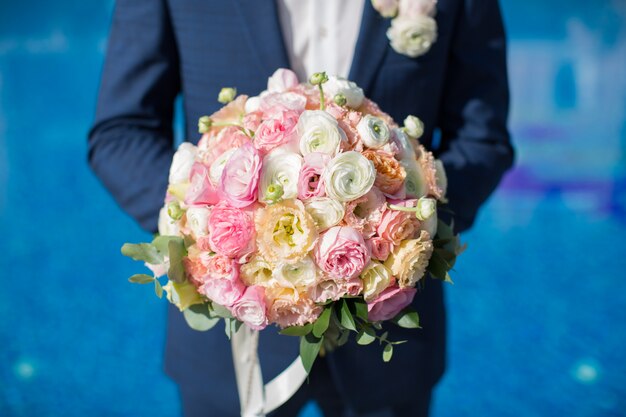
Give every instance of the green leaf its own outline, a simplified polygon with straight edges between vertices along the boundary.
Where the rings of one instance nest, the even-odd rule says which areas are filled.
[[[170,266],[167,274],[169,279],[175,282],[181,283],[186,280],[185,273],[183,263],[183,259],[186,255],[186,252],[182,238],[173,239],[168,242],[168,249],[170,261]]]
[[[393,345],[389,344],[387,344],[383,350],[382,356],[384,362],[388,362],[391,360],[393,353]]]
[[[352,331],[356,331],[355,322],[346,300],[342,300],[341,304],[340,317],[340,322],[343,327]]]
[[[199,331],[206,331],[214,327],[220,319],[210,317],[208,308],[207,304],[196,304],[189,307],[183,311],[184,318],[189,326],[193,329]]]
[[[419,319],[418,313],[407,309],[399,313],[393,320],[394,323],[399,326],[405,328],[420,328]]]
[[[434,250],[428,265],[427,269],[433,277],[444,281],[448,270],[450,269],[448,264],[444,258],[440,254],[439,250]]]
[[[387,341],[387,338],[389,333],[387,331],[383,333],[380,337],[380,342],[382,345],[382,343]]]
[[[368,328],[364,328],[357,334],[356,339],[357,344],[362,345],[368,345],[375,341],[376,340],[375,336],[371,334],[371,330],[368,331]]]
[[[227,319],[233,318],[232,313],[225,307],[216,303],[212,303],[210,310],[212,318],[213,317],[214,317],[229,318]]]
[[[132,283],[142,284],[146,284],[151,282],[155,280],[153,276],[145,274],[133,274],[128,280]]]
[[[300,342],[300,356],[304,367],[307,373],[310,373],[312,366],[319,353],[323,338],[318,338],[311,334],[306,335],[301,337]]]
[[[338,346],[342,346],[346,344],[348,342],[350,334],[350,331],[347,330],[343,330],[340,335],[339,340],[338,338],[337,344]]]
[[[449,274],[450,273],[446,273],[446,275],[444,281],[445,282],[452,284],[454,284],[454,283]]]
[[[357,317],[366,322],[369,321],[368,318],[368,308],[366,302],[363,300],[358,300],[354,302],[354,303],[356,314]]]
[[[307,335],[311,332],[313,325],[310,323],[305,324],[307,325],[301,326],[293,326],[282,329],[279,333],[283,335],[292,336],[303,336]]]
[[[156,248],[150,244],[146,243],[135,244],[125,243],[121,249],[121,253],[125,256],[129,257],[135,260],[140,261],[146,262],[152,264],[159,264],[163,262],[163,258],[158,252]]]
[[[162,298],[163,294],[163,288],[161,284],[158,279],[154,279],[155,291],[155,295],[156,293],[157,297]]]
[[[328,328],[330,323],[330,319],[332,310],[332,305],[323,310],[322,314],[318,318],[313,325],[313,335],[317,337],[322,337]]]
[[[169,256],[169,242],[173,240],[183,240],[179,237],[173,236],[162,236],[158,235],[153,239],[152,244],[162,256]]]

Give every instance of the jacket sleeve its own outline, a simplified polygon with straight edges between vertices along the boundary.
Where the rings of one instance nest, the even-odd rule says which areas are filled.
[[[441,141],[437,152],[445,167],[448,178],[448,191],[449,207],[454,214],[456,231],[467,230],[473,223],[480,206],[495,189],[504,174],[513,164],[514,154],[506,124],[508,115],[509,97],[506,57],[506,41],[498,0],[463,0],[457,18],[447,67],[444,96],[438,124],[441,130]]]
[[[93,170],[121,207],[134,218],[145,230],[153,232],[157,229],[158,212],[163,203],[168,181],[169,168],[173,154],[173,136],[172,125],[174,102],[180,89],[178,53],[165,0],[119,0],[115,8],[99,93],[95,121],[88,138],[88,159]]]

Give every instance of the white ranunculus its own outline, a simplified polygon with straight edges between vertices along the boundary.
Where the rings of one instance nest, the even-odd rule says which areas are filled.
[[[338,155],[330,161],[323,175],[326,193],[329,197],[342,202],[354,200],[364,195],[370,190],[374,183],[376,175],[376,170],[372,162],[365,158],[361,153],[354,151],[349,151]]]
[[[194,164],[197,153],[197,147],[191,143],[183,142],[178,148],[175,154],[174,154],[169,174],[169,184],[180,184],[189,181],[189,177],[192,166]]]
[[[271,92],[280,93],[285,91],[298,85],[298,79],[296,73],[286,68],[281,68],[276,70],[272,76],[268,78],[267,91]]]
[[[365,146],[378,149],[382,147],[389,142],[390,136],[390,132],[389,128],[382,119],[371,115],[365,115],[359,122],[357,126],[357,130]]]
[[[191,207],[187,209],[186,216],[186,227],[189,228],[194,238],[200,237],[208,235],[208,218],[210,214],[210,210],[205,207]]]
[[[162,207],[159,213],[158,226],[158,231],[160,235],[165,236],[179,236],[179,223],[175,220],[170,217],[168,213],[167,207]]]
[[[428,51],[436,40],[437,36],[437,26],[436,22],[432,17],[421,15],[413,18],[409,18],[399,17],[392,20],[391,27],[387,30],[387,35],[394,50],[399,53],[414,58],[424,54]]]
[[[424,15],[430,16],[434,16],[436,12],[436,8],[437,0],[400,0],[398,13],[400,17],[407,18],[413,18],[418,17]]]
[[[382,17],[387,18],[391,18],[395,16],[398,12],[398,0],[371,0],[373,5],[374,9],[380,13]]]
[[[245,104],[245,113],[248,114],[256,111],[260,108],[262,100],[260,96],[254,96],[248,98]]]
[[[347,100],[346,105],[352,108],[356,108],[360,107],[364,99],[364,92],[357,84],[344,78],[336,76],[330,76],[328,81],[323,86],[325,91],[331,99],[338,94],[343,94]]]
[[[405,118],[404,123],[404,128],[407,135],[415,139],[419,139],[423,135],[424,131],[424,126],[422,121],[418,117],[410,115]]]
[[[393,277],[392,272],[382,263],[375,261],[370,261],[370,262],[363,271],[360,276],[363,283],[363,295],[366,302],[368,302],[375,298],[382,292],[391,285],[393,285],[395,280]]]
[[[345,132],[339,127],[336,119],[332,116],[324,111],[318,110],[309,110],[303,112],[300,116],[297,126],[297,132],[299,139],[299,144],[300,152],[304,155],[314,152],[324,153],[333,156],[338,152],[341,142],[346,140]]]
[[[312,258],[307,256],[294,263],[280,263],[274,270],[273,278],[283,287],[300,288],[307,288],[313,285],[317,282],[317,268]]]
[[[327,197],[315,197],[304,202],[306,210],[314,220],[319,232],[321,232],[340,223],[345,214],[345,209],[342,203]]]
[[[423,221],[430,218],[436,212],[437,208],[437,202],[435,199],[427,197],[420,197],[417,203],[417,208],[416,215],[419,220]]]
[[[234,148],[228,150],[218,157],[211,165],[209,171],[209,178],[212,184],[215,186],[219,184],[224,167],[231,157],[235,152],[238,148]]]
[[[437,186],[441,189],[442,193],[441,201],[447,201],[446,197],[448,185],[448,181],[444,166],[442,161],[438,159],[435,160],[436,176],[436,182]]]
[[[273,184],[278,184],[282,187],[283,191],[282,199],[286,200],[297,197],[297,187],[300,170],[302,166],[303,158],[299,154],[281,149],[276,149],[264,157],[262,167],[259,185],[259,201],[271,201],[267,194],[268,187]]]
[[[429,190],[427,182],[420,165],[417,161],[414,156],[405,156],[400,162],[400,163],[406,171],[405,186],[406,193],[408,198],[418,198],[426,196]]]

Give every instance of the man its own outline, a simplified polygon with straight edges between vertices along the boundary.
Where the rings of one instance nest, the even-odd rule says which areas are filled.
[[[219,105],[215,99],[223,86],[237,86],[240,93],[255,95],[265,88],[267,77],[280,67],[292,67],[301,75],[319,70],[336,71],[359,84],[368,96],[400,122],[410,113],[419,116],[427,127],[421,142],[434,150],[445,165],[449,181],[448,196],[458,232],[470,227],[479,209],[513,161],[513,152],[506,127],[508,96],[504,32],[497,0],[440,0],[437,6],[438,39],[428,53],[415,59],[395,52],[385,34],[390,22],[375,11],[368,0],[237,0],[221,1],[119,0],[115,11],[101,87],[95,123],[89,137],[89,158],[91,166],[125,211],[132,215],[147,231],[156,231],[158,213],[163,201],[173,149],[172,130],[173,105],[177,94],[183,93],[187,137],[196,141],[198,116],[214,112]],[[396,348],[391,363],[382,363],[379,346],[347,345],[315,363],[310,380],[289,402],[275,412],[275,416],[294,416],[307,400],[316,399],[327,416],[427,416],[432,389],[444,371],[445,315],[441,283],[430,279],[413,303],[419,312],[423,329],[408,331],[392,327],[389,338],[410,340]],[[170,308],[165,366],[168,374],[179,384],[185,416],[237,416],[239,407],[229,344],[220,330],[202,333],[188,329],[180,313]],[[266,381],[281,372],[298,354],[297,341],[269,329],[262,333],[258,349]],[[435,129],[439,131],[437,143],[432,142]]]

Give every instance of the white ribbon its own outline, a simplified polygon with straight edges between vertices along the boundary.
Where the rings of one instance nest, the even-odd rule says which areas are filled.
[[[267,384],[264,386],[258,355],[258,344],[259,332],[250,329],[246,325],[242,325],[239,330],[232,336],[231,344],[242,417],[263,417],[283,404],[295,394],[308,376],[299,356],[282,372]]]

